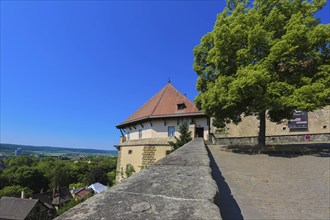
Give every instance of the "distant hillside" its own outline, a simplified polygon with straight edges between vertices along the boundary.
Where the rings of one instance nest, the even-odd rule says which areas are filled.
[[[76,153],[89,154],[106,154],[117,155],[117,151],[115,150],[102,150],[92,149],[72,148],[55,147],[45,146],[34,146],[24,145],[10,144],[0,143],[0,151],[14,151],[18,148],[20,148],[24,151],[42,152],[55,153],[73,153],[78,154]]]

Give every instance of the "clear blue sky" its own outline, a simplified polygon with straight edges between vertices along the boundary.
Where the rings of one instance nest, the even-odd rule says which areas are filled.
[[[192,49],[200,43],[200,38],[212,29],[217,15],[225,7],[225,1],[191,1],[1,1],[1,143],[10,143],[31,145],[102,149],[113,150],[113,145],[119,143],[120,133],[115,127],[143,104],[165,85],[169,77],[174,86],[192,100],[197,94],[195,87],[197,77],[192,68],[193,60]],[[330,15],[329,2],[318,15],[323,23],[330,23]]]

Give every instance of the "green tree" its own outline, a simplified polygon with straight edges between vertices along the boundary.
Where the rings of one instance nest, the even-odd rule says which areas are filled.
[[[12,176],[12,180],[15,185],[20,185],[26,187],[30,189],[35,193],[39,193],[42,188],[44,190],[48,188],[49,183],[47,179],[40,171],[33,167],[29,167],[24,165],[24,166],[18,168],[15,173],[12,173],[13,177]]]
[[[1,168],[0,170],[0,189],[4,188],[5,186],[9,185],[9,182],[8,177],[6,177],[3,170]]]
[[[284,119],[291,118],[294,110],[311,111],[322,108],[330,103],[330,24],[320,24],[320,20],[315,17],[315,13],[325,5],[326,0],[303,1],[299,0],[254,0],[253,7],[249,7],[248,0],[229,1],[223,12],[218,15],[213,31],[206,34],[201,40],[200,44],[194,48],[194,70],[198,73],[197,88],[199,94],[195,99],[196,105],[207,114],[215,118],[214,125],[218,127],[223,127],[229,122],[239,123],[244,116],[256,115],[260,121],[258,145],[265,145],[266,120],[267,116],[271,121],[279,123]]]
[[[71,176],[71,173],[70,166],[66,165],[63,161],[58,160],[57,162],[56,160],[55,166],[51,169],[47,175],[49,176],[50,180],[49,188],[54,189],[52,188],[63,187],[67,187],[71,184],[69,183],[74,183],[73,176]]]
[[[25,156],[12,157],[7,160],[6,163],[9,167],[17,166],[21,166],[25,165],[30,167],[34,165],[33,164],[38,160],[34,158],[29,156],[23,155]]]
[[[86,199],[79,201],[80,200],[71,199],[69,202],[60,207],[56,213],[56,216],[58,216],[62,214],[72,208],[85,200]]]
[[[18,185],[11,185],[13,186],[8,186],[0,190],[0,198],[4,196],[10,197],[14,197],[19,198],[21,197],[21,193],[24,189],[25,197],[26,198],[28,198],[32,196],[32,190],[28,189],[29,188]]]
[[[179,134],[180,132],[179,138],[175,137],[176,142],[170,141],[169,143],[173,148],[173,150],[175,150],[179,148],[185,144],[191,141],[192,140],[191,133],[189,130],[188,125],[185,123],[181,123],[179,127]]]
[[[100,168],[96,167],[95,167],[91,169],[89,173],[86,174],[84,181],[85,184],[88,185],[92,184],[96,182],[103,183],[101,184],[107,185],[108,181],[108,177],[106,172]]]
[[[121,175],[123,179],[125,179],[129,177],[135,173],[136,172],[133,166],[128,166],[125,171],[124,173],[123,171],[123,167],[121,170]]]
[[[107,176],[109,181],[109,185],[111,186],[115,184],[116,184],[116,179],[115,181],[116,177],[116,170],[115,169],[107,173]]]
[[[82,188],[86,186],[87,185],[85,185],[82,183],[73,183],[69,185],[69,189],[78,188]]]

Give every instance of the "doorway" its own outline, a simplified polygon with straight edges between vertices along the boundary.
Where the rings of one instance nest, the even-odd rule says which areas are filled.
[[[204,128],[202,127],[197,127],[196,130],[196,137],[199,137],[204,138]]]

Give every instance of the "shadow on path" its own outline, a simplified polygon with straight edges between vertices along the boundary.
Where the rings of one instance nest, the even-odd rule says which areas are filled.
[[[219,208],[220,209],[220,213],[223,220],[233,220],[231,219],[239,220],[244,219],[241,213],[241,210],[236,201],[233,197],[230,189],[224,178],[221,173],[219,168],[216,163],[208,147],[206,147],[210,160],[210,164],[212,171],[212,176],[215,181],[216,181],[219,191],[218,195],[216,197],[215,202]]]
[[[226,146],[225,148],[229,150],[234,153],[245,154],[255,155],[256,154],[267,154],[268,156],[279,157],[290,158],[308,155],[319,157],[330,157],[330,143],[315,143],[312,142],[308,143],[297,143],[289,144],[291,143],[283,144],[270,144],[266,146],[262,147],[253,145],[238,145]]]

